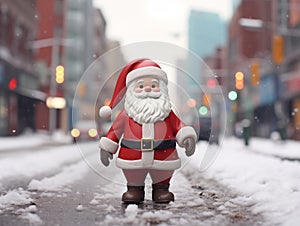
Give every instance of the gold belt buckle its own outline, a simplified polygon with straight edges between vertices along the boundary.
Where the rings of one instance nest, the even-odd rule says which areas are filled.
[[[141,141],[141,151],[152,151],[154,146],[154,140],[150,138],[142,138]]]

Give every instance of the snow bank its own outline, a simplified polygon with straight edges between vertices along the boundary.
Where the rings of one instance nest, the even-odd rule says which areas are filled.
[[[41,151],[31,154],[26,153],[18,155],[18,158],[14,157],[6,158],[0,160],[0,189],[1,187],[1,183],[5,184],[7,181],[7,179],[19,177],[28,177],[28,178],[48,172],[55,171],[65,165],[68,164],[79,161],[82,158],[77,146],[75,145],[68,145],[66,146],[59,146],[59,148],[54,147]],[[96,145],[95,143],[87,143],[85,148],[91,152],[95,151]]]
[[[89,170],[88,165],[84,162],[79,162],[79,163],[66,167],[63,168],[62,172],[59,173],[52,177],[43,178],[42,180],[38,180],[34,179],[29,183],[28,188],[29,190],[38,191],[50,192],[69,191],[68,185],[70,185],[76,181],[77,181],[83,178]]]
[[[65,134],[63,131],[57,130],[51,135],[46,132],[36,132],[38,133],[27,132],[23,134],[18,136],[6,137],[1,137],[0,140],[0,152],[3,151],[7,151],[15,149],[28,149],[33,148],[39,146],[50,144],[69,144],[73,141],[72,140],[71,136]]]
[[[252,151],[257,151],[255,152],[263,153],[269,155],[273,155],[278,156],[284,158],[295,158],[300,159],[300,142],[289,140],[284,142],[280,140],[276,141],[272,141],[261,138],[252,138],[250,141],[250,145],[249,149]]]
[[[3,151],[8,151],[14,149],[24,148],[29,149],[33,147],[40,146],[46,143],[47,142],[49,142],[49,136],[45,134],[41,133],[37,133],[39,134],[27,134],[19,136],[7,137],[1,137],[0,142],[0,152]]]
[[[262,213],[270,224],[293,225],[297,225],[300,221],[300,166],[299,162],[282,161],[281,159],[267,155],[261,155],[257,152],[272,153],[286,153],[292,150],[300,150],[300,143],[292,142],[284,145],[291,149],[283,149],[277,144],[273,144],[269,141],[257,140],[253,139],[249,148],[244,147],[241,140],[231,138],[225,140],[221,151],[215,162],[211,166],[203,175],[208,179],[212,178],[234,190],[241,193],[245,196],[243,200],[236,200],[234,201],[253,204],[252,209],[254,213]],[[197,155],[193,159],[192,164],[198,168]],[[254,148],[257,151],[253,152]]]

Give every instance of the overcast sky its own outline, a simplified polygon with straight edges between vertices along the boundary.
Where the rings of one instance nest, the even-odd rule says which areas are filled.
[[[102,10],[107,22],[107,34],[108,38],[119,40],[123,45],[135,42],[146,41],[163,41],[175,44],[183,47],[187,47],[188,16],[191,9],[196,9],[218,13],[224,20],[228,20],[231,14],[232,10],[231,0],[149,0],[128,0],[124,1],[108,0],[94,0],[94,4]]]

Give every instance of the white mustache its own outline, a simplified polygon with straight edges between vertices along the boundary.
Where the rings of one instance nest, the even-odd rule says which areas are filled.
[[[134,95],[135,97],[140,99],[149,98],[154,98],[156,99],[160,97],[161,96],[161,92],[146,92],[144,91],[140,93],[134,93]]]

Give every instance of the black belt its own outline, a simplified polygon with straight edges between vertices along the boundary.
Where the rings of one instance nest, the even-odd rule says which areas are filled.
[[[121,143],[121,147],[127,148],[144,151],[160,150],[164,150],[170,148],[175,148],[176,146],[176,141],[175,139],[165,140],[156,140],[145,138],[144,138],[140,140],[134,140],[122,139]]]

